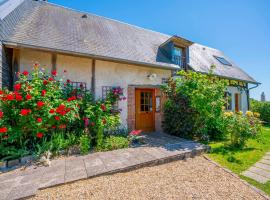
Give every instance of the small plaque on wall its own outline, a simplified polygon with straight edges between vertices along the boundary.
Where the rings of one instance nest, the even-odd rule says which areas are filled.
[[[160,96],[156,96],[156,112],[160,112],[161,106],[161,97]]]

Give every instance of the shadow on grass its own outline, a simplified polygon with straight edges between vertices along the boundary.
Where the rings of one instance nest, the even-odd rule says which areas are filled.
[[[258,150],[257,148],[253,148],[249,147],[241,148],[235,147],[228,144],[224,144],[221,146],[217,147],[213,147],[210,152],[210,153],[222,155],[224,157],[225,157],[228,162],[240,164],[242,163],[242,161],[236,158],[235,154],[242,152],[248,152],[256,150]]]

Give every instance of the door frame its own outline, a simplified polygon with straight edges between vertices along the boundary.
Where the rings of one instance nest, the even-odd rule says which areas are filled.
[[[135,88],[135,106],[134,104],[135,108],[135,129],[137,129],[137,102],[138,104],[137,99],[137,91],[152,91],[153,96],[152,97],[152,113],[153,117],[152,115],[153,130],[151,131],[155,131],[156,127],[155,126],[155,120],[156,102],[155,97],[156,99],[156,92],[155,88],[139,87],[140,88]]]

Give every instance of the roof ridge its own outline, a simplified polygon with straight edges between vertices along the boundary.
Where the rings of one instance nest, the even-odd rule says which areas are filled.
[[[65,9],[80,13],[85,14],[92,15],[97,17],[104,18],[104,19],[116,22],[130,26],[140,29],[156,33],[169,37],[171,37],[174,35],[171,35],[160,32],[145,28],[135,25],[129,23],[114,19],[107,17],[92,13],[83,11],[68,7],[54,3],[46,1],[42,1],[42,3],[50,4],[50,5],[59,7]],[[179,37],[181,37],[180,35]]]

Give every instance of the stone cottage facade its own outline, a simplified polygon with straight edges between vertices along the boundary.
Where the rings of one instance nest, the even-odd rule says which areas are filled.
[[[68,73],[63,78],[86,85],[86,89],[91,91],[96,98],[104,98],[108,89],[119,86],[124,89],[124,94],[128,99],[119,103],[118,107],[122,110],[121,117],[123,126],[133,129],[140,129],[148,131],[161,131],[163,96],[159,88],[162,83],[175,74],[178,69],[193,70],[199,73],[208,73],[212,65],[216,65],[214,73],[219,77],[235,81],[239,84],[228,87],[226,93],[230,100],[226,108],[235,111],[247,111],[249,106],[249,85],[253,84],[258,85],[256,81],[241,69],[230,59],[219,50],[201,45],[177,36],[167,35],[91,14],[73,10],[43,1],[23,0],[6,0],[0,6],[0,86],[12,88],[15,77],[15,73],[19,71],[30,70],[35,62],[50,70],[56,69],[61,74],[65,69]]]

